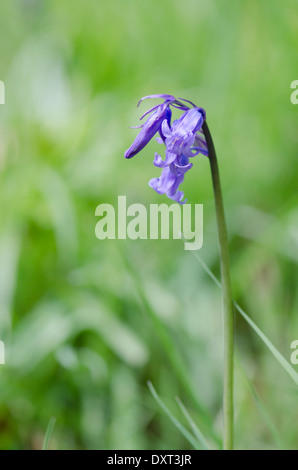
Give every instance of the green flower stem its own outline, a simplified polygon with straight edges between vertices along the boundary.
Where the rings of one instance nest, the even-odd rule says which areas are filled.
[[[216,154],[212,138],[206,121],[205,120],[202,129],[205,136],[208,149],[212,178],[215,202],[220,254],[221,273],[223,298],[223,325],[224,347],[224,386],[223,405],[224,427],[224,433],[223,448],[226,450],[233,450],[233,390],[234,346],[234,314],[231,284],[229,258],[229,251],[227,231],[220,181],[218,165]]]

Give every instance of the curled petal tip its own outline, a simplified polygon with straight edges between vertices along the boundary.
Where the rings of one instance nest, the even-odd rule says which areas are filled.
[[[140,99],[137,106],[139,106],[142,101],[146,99],[152,99],[159,98],[163,99],[167,101],[174,101],[176,100],[174,96],[166,94],[151,94],[153,95],[148,95]]]

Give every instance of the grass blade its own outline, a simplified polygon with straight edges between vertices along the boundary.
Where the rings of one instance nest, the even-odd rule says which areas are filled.
[[[48,445],[51,438],[56,421],[56,417],[51,417],[48,424],[45,436],[43,445],[42,450],[47,450]]]
[[[176,397],[176,400],[181,410],[188,422],[192,430],[194,435],[196,438],[200,443],[203,449],[208,450],[210,450],[210,447],[207,441],[200,430],[191,417],[183,403],[179,397]]]
[[[268,348],[283,368],[298,386],[298,374],[291,365],[278,350],[268,338],[253,321],[234,300],[234,304],[236,309],[251,327],[255,331],[259,337]],[[221,284],[208,267],[201,259],[196,253],[192,252],[196,259],[197,259],[208,274],[221,289]]]

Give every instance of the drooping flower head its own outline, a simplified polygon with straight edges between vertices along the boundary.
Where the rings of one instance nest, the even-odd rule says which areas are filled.
[[[208,155],[207,147],[205,138],[201,131],[206,114],[202,108],[197,107],[192,103],[186,100],[178,100],[174,97],[170,95],[159,94],[147,96],[141,99],[138,105],[145,99],[150,98],[163,98],[165,102],[152,108],[143,115],[141,119],[150,114],[145,123],[140,126],[141,130],[133,143],[125,153],[125,158],[131,158],[141,151],[154,136],[155,134],[159,133],[157,140],[160,144],[165,144],[165,160],[156,152],[153,162],[155,166],[162,168],[162,172],[160,178],[154,178],[149,181],[149,186],[153,188],[158,194],[165,194],[171,199],[182,204],[186,203],[183,192],[179,190],[179,186],[183,182],[185,173],[194,165],[188,159],[200,154]],[[170,106],[180,109],[183,113],[180,118],[171,123],[172,112]],[[183,101],[191,105],[191,108],[180,101]]]

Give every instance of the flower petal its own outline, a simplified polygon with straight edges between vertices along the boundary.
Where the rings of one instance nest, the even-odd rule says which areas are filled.
[[[172,134],[169,124],[167,120],[164,120],[161,125],[161,130],[164,136],[166,137],[170,137]]]
[[[146,99],[150,99],[161,98],[167,101],[174,101],[176,100],[174,96],[166,94],[155,94],[151,95],[148,95],[140,99],[137,106],[139,106],[142,101]]]
[[[141,130],[131,146],[126,150],[125,155],[124,153],[125,158],[131,158],[142,150],[158,131],[159,131],[162,121],[169,115],[168,110],[169,105],[165,102],[157,107],[155,110],[143,125]]]

